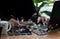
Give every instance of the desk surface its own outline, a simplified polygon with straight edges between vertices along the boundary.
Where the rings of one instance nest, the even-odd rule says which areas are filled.
[[[53,31],[47,34],[48,35],[39,36],[33,33],[32,35],[23,35],[13,36],[3,35],[2,34],[1,39],[60,39],[60,29],[59,31],[57,30],[55,31]]]

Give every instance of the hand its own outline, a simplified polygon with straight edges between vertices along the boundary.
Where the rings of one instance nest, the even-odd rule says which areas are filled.
[[[11,18],[9,21],[10,24],[14,26],[15,25],[20,25],[19,20],[14,20],[16,19]]]

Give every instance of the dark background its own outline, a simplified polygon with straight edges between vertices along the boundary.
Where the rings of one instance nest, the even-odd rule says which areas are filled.
[[[8,20],[13,17],[14,18],[20,18],[22,15],[25,19],[29,19],[32,15],[32,14],[36,12],[35,8],[34,7],[33,1],[31,0],[11,0],[5,1],[7,0],[3,0],[1,1],[0,2],[0,16],[2,20]],[[11,16],[12,15],[14,16]]]

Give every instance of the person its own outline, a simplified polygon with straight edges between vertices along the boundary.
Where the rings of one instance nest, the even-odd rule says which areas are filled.
[[[49,17],[51,17],[49,23],[49,29],[54,30],[60,28],[60,10],[59,12],[60,8],[60,4],[59,6],[60,2],[59,0],[58,0],[54,2],[54,4],[51,16]]]
[[[17,0],[7,0],[9,1],[5,0],[3,1],[1,0],[0,3],[0,17],[2,21],[7,21],[13,25],[13,26],[18,25],[20,25],[20,20],[22,15],[26,20],[30,18],[32,14],[36,11],[34,5],[33,0],[19,0],[21,1]],[[18,19],[18,20],[17,21],[17,19]],[[19,30],[19,27],[18,28]]]

